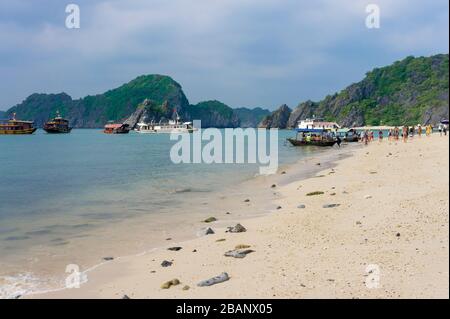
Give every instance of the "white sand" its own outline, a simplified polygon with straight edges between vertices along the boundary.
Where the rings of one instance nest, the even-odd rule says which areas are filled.
[[[79,288],[28,297],[47,298],[120,298],[125,294],[132,298],[449,298],[449,146],[448,137],[415,138],[407,143],[374,142],[367,147],[355,150],[354,156],[341,160],[334,170],[326,169],[314,178],[293,182],[276,190],[281,193],[274,204],[283,207],[266,216],[239,221],[247,228],[247,232],[237,234],[225,233],[225,229],[212,224],[215,234],[180,243],[173,243],[144,255],[116,259],[88,273],[88,282]],[[241,260],[222,256],[238,244],[248,244],[256,251]],[[232,277],[229,281],[210,287],[196,287],[198,282],[226,271]],[[366,287],[367,265],[378,265],[380,272],[378,289]],[[179,279],[181,284],[165,290],[160,288],[162,283],[175,278]],[[173,266],[164,268],[160,265],[163,260],[173,260]],[[171,246],[183,246],[182,251],[174,252],[166,250]],[[324,191],[324,195],[306,196],[311,191]],[[341,204],[334,208],[323,208],[323,204]],[[296,208],[301,204],[307,205],[304,209]],[[187,284],[190,290],[182,289]]]

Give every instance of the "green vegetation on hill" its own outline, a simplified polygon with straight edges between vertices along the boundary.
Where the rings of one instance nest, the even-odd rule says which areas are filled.
[[[449,54],[440,54],[429,57],[408,57],[389,66],[375,69],[367,73],[365,79],[360,82],[351,85],[339,93],[327,97],[321,102],[309,102],[301,103],[292,113],[289,122],[291,124],[302,118],[314,116],[321,117],[338,122],[345,126],[374,125],[393,125],[427,123],[437,123],[443,118],[448,118],[449,104]]]
[[[221,128],[232,127],[238,127],[240,124],[239,118],[234,113],[232,108],[221,102],[215,100],[209,101],[201,102],[195,105],[191,105],[185,110],[191,120],[202,120],[202,127],[217,127]]]
[[[7,111],[8,115],[16,111],[18,118],[34,120],[38,126],[42,126],[44,122],[54,115],[58,109],[76,127],[102,127],[108,120],[119,121],[123,121],[135,111],[138,105],[146,99],[153,101],[157,105],[161,105],[166,102],[173,108],[180,110],[186,108],[189,104],[187,99],[184,94],[180,85],[168,76],[156,75],[141,76],[117,88],[95,96],[87,96],[78,100],[72,100],[70,96],[64,93],[58,94],[34,94],[29,97],[23,102]]]

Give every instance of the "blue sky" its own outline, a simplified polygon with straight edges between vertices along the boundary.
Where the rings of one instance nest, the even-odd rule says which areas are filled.
[[[0,110],[4,110],[20,102],[33,92],[46,93],[65,92],[76,98],[91,94],[101,93],[131,80],[139,75],[156,73],[170,75],[183,86],[184,91],[191,103],[215,98],[233,107],[262,107],[273,109],[284,103],[292,107],[307,99],[318,100],[362,79],[365,73],[375,67],[386,65],[410,55],[424,56],[449,52],[449,4],[447,0],[317,0],[313,1],[287,0],[114,0],[107,1],[82,0],[0,0]],[[65,6],[70,3],[79,4],[81,11],[81,29],[67,29],[65,25]],[[381,12],[381,29],[366,29],[366,5],[372,3],[379,5]]]

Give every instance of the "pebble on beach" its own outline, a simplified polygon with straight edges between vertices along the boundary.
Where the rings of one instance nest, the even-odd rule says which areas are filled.
[[[174,280],[168,281],[166,282],[161,285],[161,289],[168,289],[173,286],[179,285],[180,283],[181,282],[177,279],[172,279]]]
[[[182,249],[182,247],[171,247],[167,249],[170,251],[178,251]]]
[[[202,281],[197,284],[197,286],[202,287],[212,286],[213,285],[227,281],[230,279],[229,275],[225,272],[223,272],[223,273],[215,277],[205,280]]]
[[[217,221],[217,218],[213,217],[210,217],[204,220],[205,223],[209,223]]]
[[[240,224],[239,223],[237,224],[233,227],[228,227],[228,230],[225,232],[236,233],[246,232],[246,228]]]
[[[172,266],[173,263],[169,261],[165,260],[161,263],[162,268],[163,267],[167,267]]]
[[[324,207],[322,208],[333,208],[338,207],[341,205],[339,204],[326,204],[322,206]]]

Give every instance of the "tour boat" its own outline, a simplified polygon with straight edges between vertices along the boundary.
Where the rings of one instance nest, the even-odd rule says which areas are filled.
[[[135,131],[142,134],[155,133],[169,133],[167,134],[176,133],[191,133],[197,130],[197,128],[194,128],[192,122],[182,122],[177,112],[176,114],[176,120],[171,120],[166,123],[153,123],[155,122],[148,123],[142,122],[137,124]]]
[[[313,117],[314,118],[299,121],[298,124],[297,128],[300,129],[316,129],[333,130],[335,131],[341,128],[340,127],[337,123],[325,121],[324,119],[318,118]]]
[[[297,133],[296,138],[288,138],[287,140],[294,146],[332,146],[337,143],[337,139],[335,135],[331,130],[323,129],[301,129],[299,128],[295,130]]]
[[[0,135],[15,135],[32,134],[37,130],[34,126],[34,122],[32,121],[28,121],[16,120],[15,116],[17,115],[14,113],[12,118],[13,119],[0,121]]]
[[[66,133],[70,133],[72,129],[69,125],[69,121],[61,117],[58,111],[57,110],[57,114],[55,118],[45,123],[43,128],[46,132],[51,134]]]

